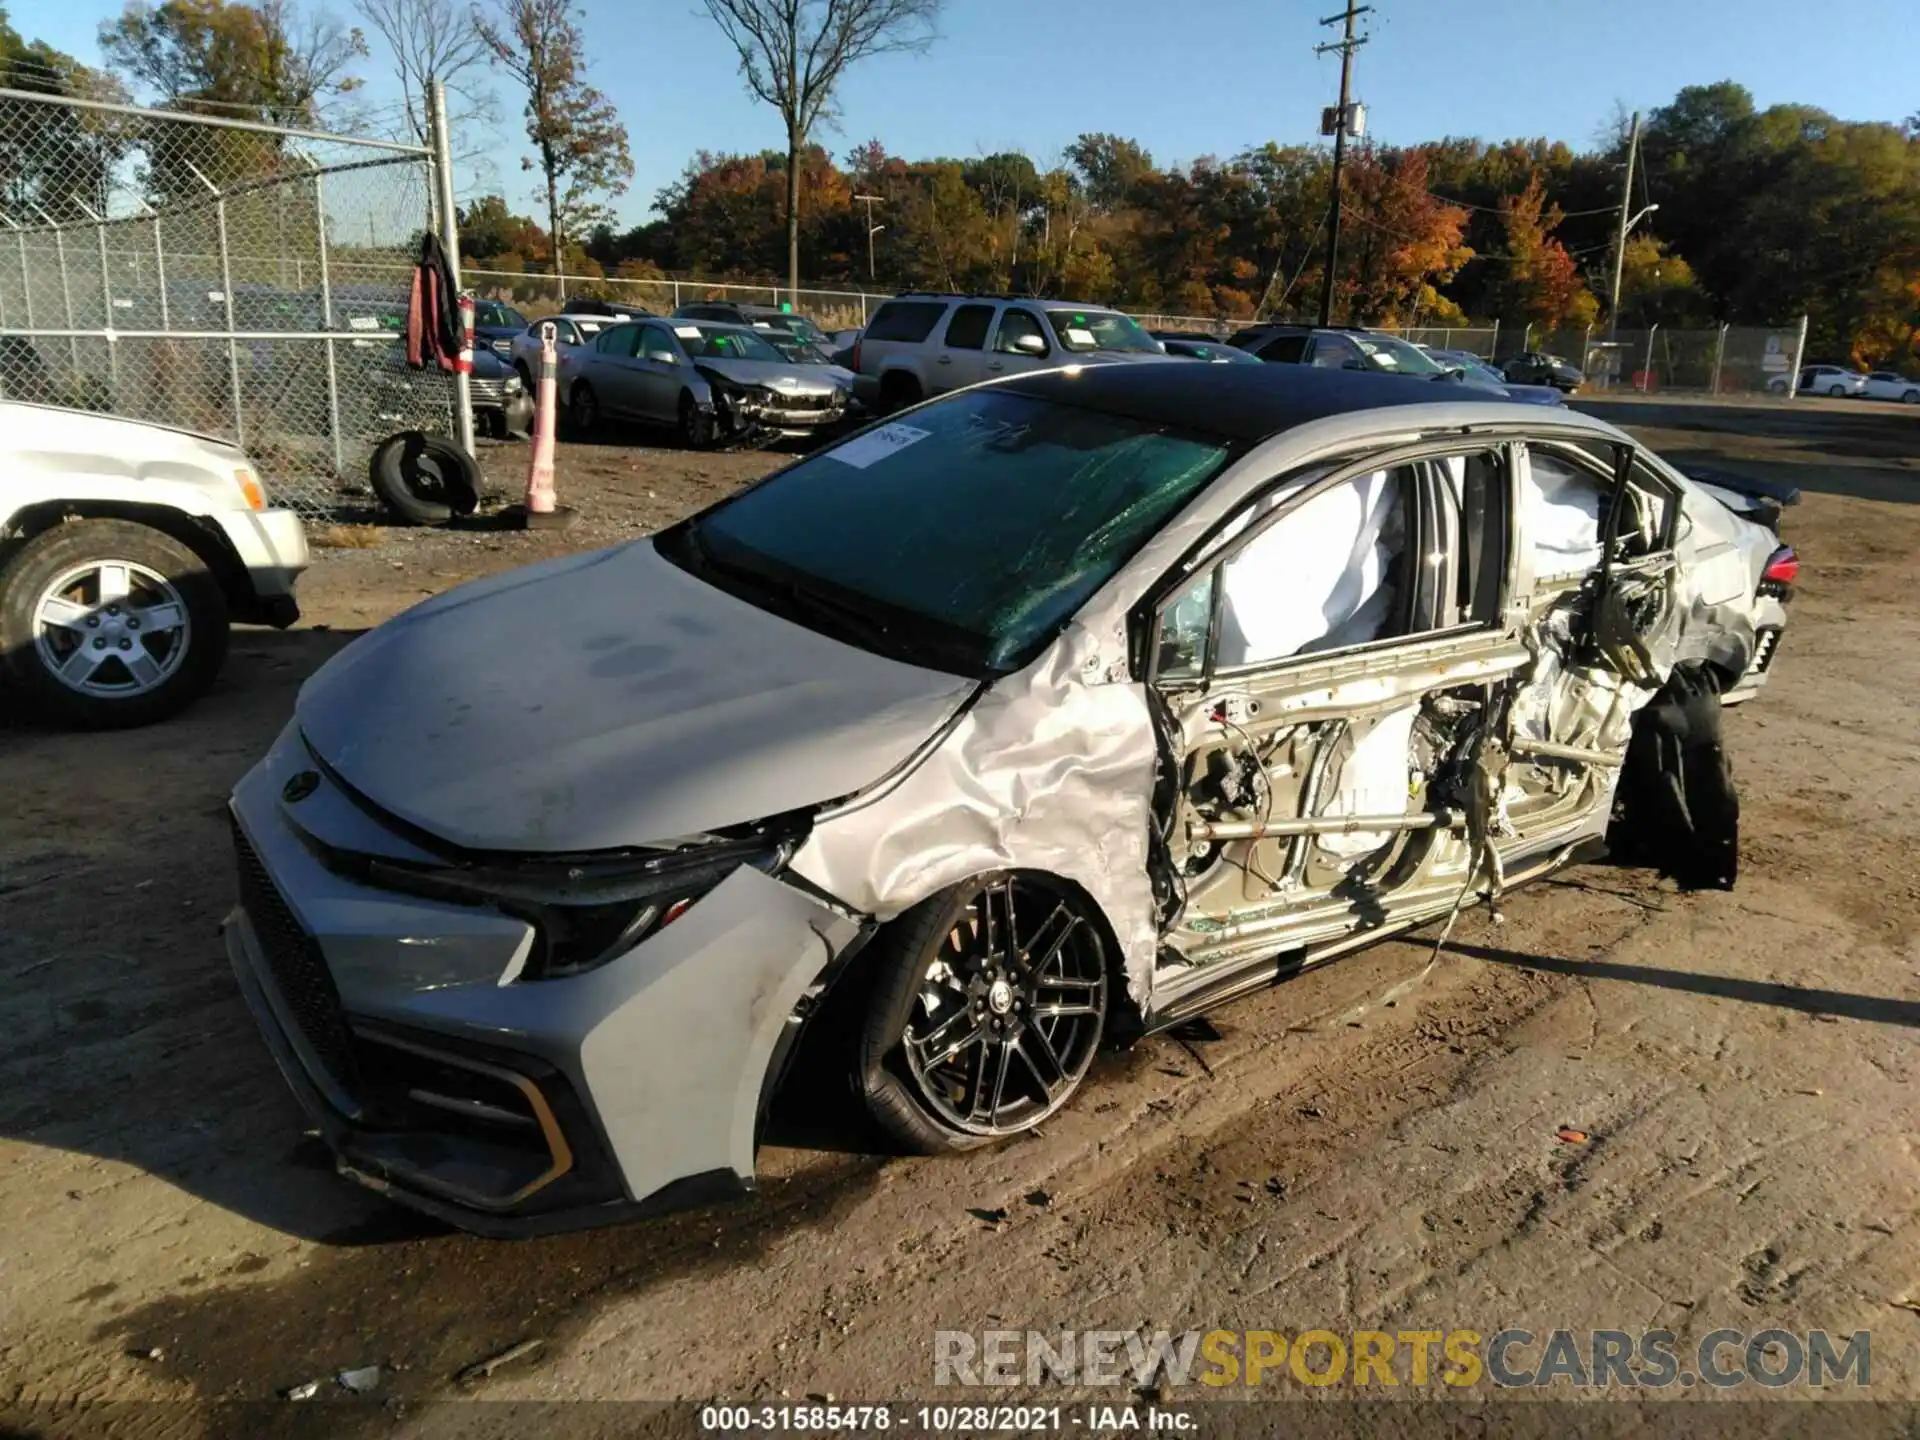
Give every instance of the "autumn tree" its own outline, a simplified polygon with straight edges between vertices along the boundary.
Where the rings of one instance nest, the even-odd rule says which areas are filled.
[[[1503,198],[1500,207],[1504,242],[1503,273],[1492,289],[1500,317],[1549,328],[1591,323],[1598,306],[1580,275],[1572,256],[1553,233],[1563,218],[1560,208],[1549,203],[1539,175],[1534,175],[1520,193]]]
[[[159,5],[133,0],[118,18],[102,25],[97,39],[111,69],[170,108],[212,107],[229,116],[240,114],[278,125],[305,127],[323,122],[333,104],[361,86],[349,69],[367,54],[364,36],[320,10],[303,11],[291,0],[167,0]]]
[[[491,51],[471,8],[459,0],[356,0],[356,10],[385,43],[399,88],[407,134],[416,144],[428,144],[428,92],[436,81],[449,96],[450,120],[457,132],[462,122],[487,121],[492,113],[492,96],[488,82]]]
[[[555,277],[563,277],[563,257],[572,236],[586,233],[604,214],[605,202],[624,193],[634,173],[626,131],[609,100],[585,79],[584,39],[571,0],[501,0],[501,11],[493,17],[476,16],[478,31],[497,63],[525,93],[525,130],[535,155],[522,166],[540,171]]]
[[[60,221],[82,218],[88,210],[105,215],[113,173],[125,149],[125,129],[115,117],[98,112],[31,102],[7,102],[5,126],[0,126],[0,204],[7,213],[35,222],[41,210]],[[42,94],[123,102],[128,98],[118,84],[42,41],[27,41],[10,25],[6,11],[0,7],[0,86]]]
[[[1457,322],[1465,317],[1439,291],[1475,253],[1463,240],[1468,212],[1438,199],[1428,189],[1429,160],[1419,149],[1378,151],[1369,145],[1350,164],[1345,182],[1355,234],[1345,253],[1337,284],[1347,295],[1347,312],[1355,322],[1367,324],[1414,324],[1422,321]]]
[[[707,10],[737,52],[747,91],[780,112],[786,131],[786,209],[788,286],[799,289],[801,155],[816,125],[831,116],[835,91],[847,68],[865,58],[888,52],[924,51],[931,42],[942,0],[705,0]]]
[[[1620,322],[1641,328],[1656,324],[1667,326],[1703,326],[1711,323],[1711,305],[1690,264],[1662,239],[1645,233],[1630,236],[1621,259]]]

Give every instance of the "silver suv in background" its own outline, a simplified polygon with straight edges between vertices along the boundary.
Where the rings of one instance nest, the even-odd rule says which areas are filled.
[[[1166,359],[1165,347],[1130,317],[1111,309],[1068,301],[1020,297],[907,292],[883,304],[873,316],[851,353],[857,399],[883,412],[896,410],[938,394],[991,379],[1069,364]]]

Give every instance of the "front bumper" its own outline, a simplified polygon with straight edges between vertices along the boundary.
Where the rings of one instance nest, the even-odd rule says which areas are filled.
[[[282,799],[291,776],[316,772],[291,726],[266,759],[240,783],[232,803],[242,902],[226,923],[226,947],[242,991],[285,1078],[336,1154],[341,1172],[397,1200],[482,1234],[513,1235],[601,1224],[739,1194],[751,1188],[755,1140],[766,1081],[797,1029],[810,987],[860,932],[854,921],[751,867],[734,872],[671,924],[607,966],[565,980],[517,980],[535,938],[531,924],[495,910],[379,890],[332,869],[322,857],[342,851],[407,859],[412,843],[386,830],[329,779],[294,803]]]
[[[221,530],[247,577],[260,614],[241,616],[245,619],[283,626],[297,619],[298,611],[292,600],[295,582],[309,565],[310,555],[306,535],[300,518],[290,510],[272,509],[261,511],[222,511],[207,518]]]

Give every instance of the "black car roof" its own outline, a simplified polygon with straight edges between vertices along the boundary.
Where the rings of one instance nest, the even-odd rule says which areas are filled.
[[[1255,441],[1314,420],[1359,410],[1460,400],[1456,386],[1435,394],[1432,382],[1388,374],[1279,364],[1221,366],[1145,362],[1084,365],[1072,374],[1065,370],[1044,371],[1002,382],[997,388],[1240,441]]]

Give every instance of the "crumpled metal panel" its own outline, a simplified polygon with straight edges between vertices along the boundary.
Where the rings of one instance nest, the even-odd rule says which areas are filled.
[[[1026,670],[994,682],[924,758],[904,774],[841,809],[823,813],[790,868],[860,912],[888,920],[942,889],[984,872],[1011,867],[1045,870],[1080,885],[1101,909],[1119,941],[1131,996],[1144,1003],[1159,943],[1146,857],[1155,761],[1154,733],[1143,686],[1107,672],[1098,638],[1076,624]]]

